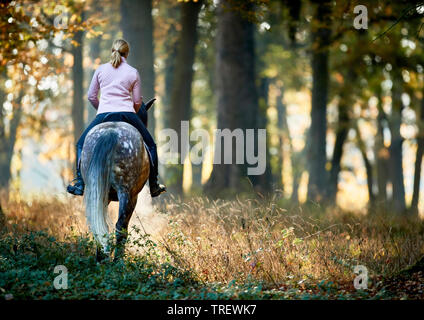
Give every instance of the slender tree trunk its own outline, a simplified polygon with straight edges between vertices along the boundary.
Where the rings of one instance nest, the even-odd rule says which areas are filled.
[[[9,173],[11,171],[7,169],[7,149],[8,141],[6,133],[5,122],[5,116],[3,106],[4,102],[6,98],[6,93],[4,89],[5,88],[4,83],[6,79],[6,74],[5,72],[1,74],[0,83],[0,174],[1,172],[0,179],[0,191],[3,189],[8,189],[9,179],[8,171]]]
[[[96,69],[100,63],[101,59],[101,45],[102,39],[99,35],[90,40],[89,41],[89,53],[91,61],[92,61],[91,70],[84,75],[89,77],[88,81],[85,82],[89,85]],[[87,105],[87,113],[86,126],[95,118],[97,111],[91,104],[87,99],[85,102]],[[101,2],[97,1],[93,1],[90,5],[90,9],[89,14],[105,13]],[[87,92],[88,88],[84,91]]]
[[[297,169],[294,169],[293,176],[292,192],[290,200],[293,204],[297,204],[299,201],[299,197],[298,197],[300,182],[302,173],[303,172]]]
[[[403,163],[402,165],[403,155],[402,149],[403,139],[400,133],[401,121],[401,114],[403,107],[401,98],[402,80],[401,75],[397,74],[393,82],[392,101],[392,113],[390,121],[391,137],[391,144],[389,149],[390,153],[390,168],[392,178],[391,178],[393,189],[393,208],[396,212],[401,214],[405,213],[406,206],[405,201],[405,194],[403,170]]]
[[[294,204],[299,203],[298,192],[302,175],[305,170],[305,152],[306,152],[305,148],[299,152],[294,152],[292,146],[291,148],[291,159],[292,169],[293,175],[292,173],[293,178],[292,189],[291,202]]]
[[[195,56],[195,51],[197,40],[197,29],[198,17],[203,1],[193,2],[181,3],[181,31],[179,35],[178,42],[177,57],[175,63],[175,71],[173,77],[171,96],[170,127],[178,132],[181,130],[181,121],[190,121],[192,113],[191,106],[191,98],[193,75],[193,67]],[[172,177],[168,186],[174,193],[182,194],[183,172],[183,165],[180,164],[169,168]],[[188,155],[186,150],[181,150],[187,147],[182,144],[179,146],[180,154]],[[179,163],[183,163],[185,159],[181,158]]]
[[[420,185],[422,164],[422,160],[424,153],[424,130],[423,126],[424,122],[424,97],[421,102],[421,108],[419,116],[416,118],[420,120],[418,124],[419,129],[417,139],[417,148],[415,164],[414,173],[413,195],[411,204],[410,209],[411,214],[418,216],[418,209],[420,190]]]
[[[377,199],[378,205],[382,210],[386,210],[387,200],[387,188],[389,169],[389,165],[388,161],[389,157],[389,153],[388,149],[384,146],[384,124],[387,120],[386,115],[383,109],[382,102],[382,98],[381,89],[377,92],[379,101],[378,102],[378,106],[377,129],[377,133],[375,145],[375,154],[376,160],[377,178],[378,194]]]
[[[0,201],[0,231],[4,228],[6,221],[6,217],[2,208],[1,203]]]
[[[72,116],[73,126],[74,142],[76,143],[82,133],[84,129],[84,121],[83,82],[84,77],[83,70],[83,42],[84,32],[80,31],[74,35],[73,39],[78,45],[72,47],[71,51],[73,56],[72,76],[73,84],[73,93]],[[81,14],[81,19],[84,20],[84,13]]]
[[[254,128],[256,124],[255,117],[258,107],[258,99],[255,82],[254,25],[236,10],[228,7],[229,3],[222,0],[218,6],[218,17],[216,59],[216,85],[218,117],[217,122],[218,129],[228,129],[232,131],[237,128],[243,129]],[[232,164],[214,164],[211,176],[205,187],[205,191],[212,196],[223,196],[228,195],[230,190],[237,192],[250,190],[248,180],[243,178],[247,176],[246,165],[235,163],[235,153],[234,151]],[[230,3],[235,6],[251,6],[250,2],[235,0]],[[223,156],[224,152],[222,143],[220,151],[215,143],[215,156],[219,151]],[[233,148],[235,152],[235,139],[233,139]]]
[[[299,201],[298,192],[302,175],[305,170],[305,163],[306,154],[305,156],[306,148],[304,148],[300,151],[296,152],[293,147],[292,140],[291,140],[285,106],[284,107],[284,112],[283,123],[284,132],[286,139],[288,143],[290,154],[291,154],[290,159],[292,171],[292,187],[291,202],[296,205]]]
[[[179,6],[175,4],[171,6],[167,6],[164,15],[167,20],[168,29],[166,33],[167,35],[164,44],[164,49],[166,56],[164,59],[164,68],[163,72],[164,76],[164,94],[161,100],[162,104],[163,118],[162,126],[166,129],[170,128],[171,114],[172,107],[171,106],[171,98],[172,88],[175,71],[175,64],[178,47],[178,42],[177,21],[179,21]],[[167,184],[168,188],[172,183],[173,168],[168,165],[163,167],[163,173],[162,177]]]
[[[213,57],[215,54],[215,45],[214,40],[211,36],[211,31],[216,29],[213,25],[207,26],[203,24],[202,26],[199,26],[199,38],[203,43],[208,45],[206,46],[198,46],[196,53],[196,59],[197,63],[201,64],[204,70],[203,72],[206,74],[207,85],[208,87],[207,91],[209,91],[208,95],[207,110],[213,109],[215,102],[215,86],[214,82],[215,78],[215,67],[214,69],[215,61]],[[200,191],[202,187],[202,173],[204,161],[199,164],[192,163],[193,181],[193,187]],[[211,126],[214,126],[213,121],[211,121],[206,124],[205,130],[211,131]],[[199,116],[202,114],[200,112]]]
[[[153,37],[152,0],[121,0],[121,26],[124,38],[129,42],[130,48],[130,53],[127,61],[139,71],[142,85],[142,92],[143,100],[147,101],[155,96],[154,52]],[[155,125],[154,110],[149,111],[148,129],[154,138],[155,135]]]
[[[349,115],[349,109],[353,102],[351,91],[355,84],[357,77],[353,69],[347,69],[344,75],[344,80],[345,82],[340,92],[340,99],[338,107],[338,126],[336,134],[336,139],[331,162],[331,167],[329,175],[327,198],[328,203],[335,204],[338,190],[338,180],[341,169],[341,161],[343,154],[343,148],[347,138],[351,125]]]
[[[170,117],[172,108],[171,107],[171,100],[172,84],[174,76],[175,70],[175,57],[177,53],[177,48],[176,43],[168,45],[166,50],[168,55],[165,61],[165,68],[164,73],[165,83],[164,81],[165,91],[164,96],[162,99],[163,103],[164,113],[163,121],[164,128],[169,128],[170,124]]]
[[[357,136],[358,146],[362,156],[364,163],[366,171],[367,179],[367,184],[369,200],[369,208],[372,210],[375,206],[375,196],[373,190],[373,184],[374,186],[373,178],[373,174],[372,165],[367,155],[366,145],[363,139],[362,138],[361,133],[359,127],[357,123],[355,123],[355,128]]]
[[[415,164],[414,180],[413,191],[413,195],[410,210],[412,214],[417,215],[418,215],[418,205],[419,201],[420,185],[421,173],[422,163],[422,159],[424,152],[424,138],[422,137],[418,137],[417,140],[417,150]]]
[[[22,117],[22,108],[21,104],[22,100],[24,94],[23,91],[20,92],[18,98],[14,103],[12,119],[10,120],[9,127],[9,131],[10,132],[6,133],[4,124],[3,103],[5,97],[4,93],[2,89],[0,89],[0,139],[0,190],[8,190],[10,182],[11,176],[11,161],[14,153],[14,149],[17,137],[18,128]]]
[[[266,129],[268,121],[267,115],[267,111],[269,104],[268,98],[269,90],[269,79],[265,77],[260,79],[260,83],[258,93],[259,100],[258,103],[258,109],[256,119],[256,128]],[[253,176],[250,178],[256,191],[264,195],[268,195],[272,190],[272,185],[273,179],[271,170],[269,148],[269,137],[267,133],[266,152],[266,167],[265,172],[261,175]],[[255,136],[255,153],[258,154],[258,140]]]
[[[325,194],[327,180],[326,163],[326,143],[327,121],[326,117],[329,79],[329,48],[331,31],[330,26],[331,1],[316,1],[317,7],[312,26],[312,78],[313,76],[312,93],[311,126],[309,130],[308,149],[308,164],[309,170],[308,193],[308,200],[317,201],[322,201]]]
[[[96,59],[100,58],[101,49],[100,45],[101,41],[101,37],[97,37],[93,39],[92,38],[90,45],[90,56],[93,63],[94,63]],[[91,105],[91,103],[88,103],[88,109],[87,122],[85,123],[89,123],[95,118],[97,110]],[[90,76],[90,80],[93,76],[95,71],[95,66],[93,66],[93,69]]]
[[[278,94],[276,98],[277,118],[277,125],[279,133],[279,143],[277,157],[277,171],[276,176],[277,184],[284,193],[283,173],[284,163],[284,136],[285,126],[286,110],[285,106],[283,102],[283,90],[281,87]]]
[[[278,181],[281,182],[281,188],[284,192],[283,176],[284,158],[284,143],[286,142],[288,145],[289,151],[291,155],[290,159],[292,171],[292,193],[290,197],[290,201],[295,204],[299,202],[298,195],[298,188],[299,190],[301,176],[304,170],[304,151],[299,152],[295,152],[293,148],[289,130],[286,109],[286,107],[283,102],[283,98],[284,96],[282,87],[280,88],[280,92],[277,96],[277,101],[276,103],[278,115],[278,120],[277,124],[280,131],[279,140],[279,144],[278,175]]]
[[[172,86],[174,82],[174,78],[176,62],[176,59],[178,51],[178,34],[175,23],[169,22],[169,27],[165,41],[164,45],[166,54],[164,72],[164,84],[165,90],[164,97],[162,98],[164,113],[163,119],[163,124],[164,128],[169,128],[171,119],[171,110],[172,112],[171,102]],[[168,14],[172,22],[173,21],[177,20],[178,8],[177,6],[173,6],[168,9]]]
[[[343,153],[343,147],[347,138],[350,126],[350,121],[348,113],[347,97],[345,95],[348,93],[344,93],[340,100],[338,113],[338,125],[335,144],[331,164],[331,168],[329,176],[328,191],[328,202],[334,204],[336,203],[336,199],[338,188],[338,180],[339,174],[341,170],[341,161]]]

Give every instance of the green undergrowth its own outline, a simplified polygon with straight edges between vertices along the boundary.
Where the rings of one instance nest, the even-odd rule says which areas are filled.
[[[0,237],[0,289],[2,296],[8,299],[187,299],[229,299],[233,298],[246,299],[252,299],[272,296],[264,294],[259,285],[252,283],[239,286],[232,282],[225,286],[218,284],[205,284],[200,281],[188,270],[182,270],[168,261],[159,261],[159,255],[155,251],[155,243],[147,238],[134,240],[131,244],[140,246],[137,254],[129,254],[123,259],[116,261],[111,260],[101,263],[97,263],[95,257],[95,243],[87,237],[69,237],[61,241],[43,231],[29,232],[17,235],[12,233],[4,234]],[[63,276],[62,272],[55,273],[55,266],[65,266],[67,270],[68,289],[55,289],[54,281],[57,276]]]
[[[168,255],[158,248],[157,244],[147,234],[141,235],[139,230],[135,230],[137,236],[129,239],[127,253],[124,258],[115,262],[111,259],[97,264],[95,257],[96,245],[89,235],[74,234],[59,240],[45,231],[18,230],[12,227],[0,233],[0,299],[12,300],[27,299],[224,299],[382,299],[401,299],[405,297],[386,289],[382,282],[374,283],[373,290],[352,290],[331,281],[323,280],[318,282],[314,280],[297,281],[288,279],[285,283],[269,283],[247,276],[243,281],[233,280],[226,282],[208,282],[197,275],[195,271],[178,263],[172,255]],[[62,272],[55,271],[56,266],[65,266],[67,270],[67,289],[55,289],[55,277],[63,276]]]

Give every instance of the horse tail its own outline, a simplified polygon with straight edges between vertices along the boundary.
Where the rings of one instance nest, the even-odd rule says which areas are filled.
[[[108,226],[106,222],[109,192],[111,184],[111,176],[113,164],[113,155],[118,142],[118,134],[113,131],[107,131],[104,135],[100,136],[94,148],[85,178],[86,187],[85,185],[84,199],[86,210],[86,214],[90,228],[93,233],[95,238],[103,246],[104,251],[108,251]]]

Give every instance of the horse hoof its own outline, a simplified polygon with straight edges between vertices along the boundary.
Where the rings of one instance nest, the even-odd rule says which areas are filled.
[[[99,264],[100,263],[106,262],[106,261],[109,257],[101,250],[97,250],[96,253],[96,260]]]
[[[120,261],[123,261],[123,257],[122,256],[120,257],[114,257],[113,262],[114,263],[116,263]]]

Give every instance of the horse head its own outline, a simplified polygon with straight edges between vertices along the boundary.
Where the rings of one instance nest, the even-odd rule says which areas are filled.
[[[156,99],[157,98],[152,98],[154,99],[149,100],[146,104],[143,102],[138,111],[137,114],[142,121],[145,126],[147,127],[148,123],[148,115],[147,111],[151,108]]]

